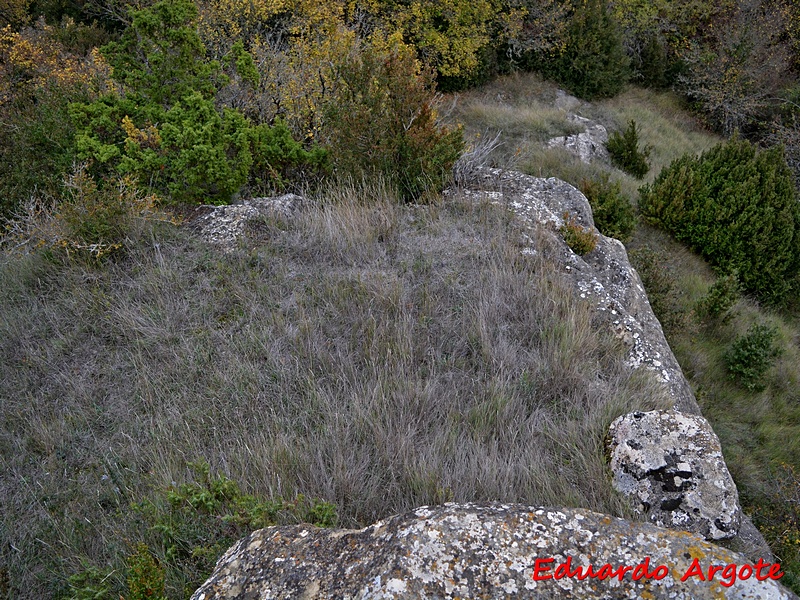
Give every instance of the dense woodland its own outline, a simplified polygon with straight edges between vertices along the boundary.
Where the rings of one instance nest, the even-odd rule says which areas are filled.
[[[1,380],[12,382],[0,390],[2,473],[24,483],[8,497],[0,544],[0,597],[86,598],[186,598],[230,542],[249,528],[292,521],[358,526],[419,503],[472,499],[563,502],[631,516],[604,484],[602,453],[585,446],[621,411],[664,405],[645,381],[627,379],[611,343],[590,333],[589,309],[575,308],[546,265],[517,264],[513,225],[487,207],[439,206],[459,157],[492,150],[472,134],[488,113],[466,124],[472,93],[492,96],[496,79],[529,72],[586,100],[609,103],[633,90],[673,100],[692,115],[686,130],[699,137],[675,157],[658,146],[643,121],[621,124],[608,143],[616,173],[568,172],[562,156],[532,154],[523,171],[568,179],[588,195],[599,230],[624,241],[705,412],[725,418],[714,394],[734,394],[733,402],[786,418],[783,443],[755,457],[725,449],[745,505],[788,570],[787,583],[800,591],[800,459],[796,356],[800,282],[800,10],[793,0],[327,0],[0,0],[0,241],[7,258],[0,276],[4,305]],[[158,229],[199,204],[221,204],[285,191],[330,197],[297,227],[274,221],[263,225],[274,236],[261,252],[219,260],[171,230]],[[203,430],[171,452],[136,453],[148,434],[163,442],[184,435],[170,419],[191,411],[196,398],[177,399],[174,411],[154,398],[176,395],[187,378],[200,378],[215,395],[228,387],[239,392],[208,414],[234,432],[261,421],[260,409],[235,404],[272,386],[297,403],[283,407],[262,469],[225,462],[235,451],[209,450],[220,440],[206,428],[207,415],[194,415]],[[542,473],[562,470],[547,462],[567,451],[571,467],[544,494],[536,472],[523,479],[483,457],[458,465],[412,454],[408,444],[452,451],[449,429],[463,444],[499,448],[521,462],[533,451]],[[385,415],[389,405],[417,428],[420,418],[403,412],[441,372],[469,407],[433,404],[419,411],[443,418],[432,438],[399,439]],[[584,365],[603,365],[617,385],[580,426],[558,419],[581,411]],[[667,263],[680,254],[671,243],[691,249],[713,283],[682,292]],[[508,373],[487,349],[487,320],[519,332],[518,363]],[[537,105],[536,131],[505,129],[507,143],[569,132],[569,126]],[[358,395],[361,376],[375,380],[387,402],[360,413],[335,398]],[[70,373],[83,372],[76,355],[98,370],[91,385],[110,386],[102,403],[90,386],[60,400]],[[311,324],[297,329],[253,306],[282,306],[281,292],[304,298],[284,316]],[[501,288],[522,307],[542,306],[526,318],[483,304]],[[342,273],[361,262],[380,274],[398,269],[393,285],[346,278]],[[462,488],[446,474],[480,469],[495,464],[478,490]],[[495,253],[478,261],[457,241],[466,229]],[[348,352],[366,352],[353,358],[336,390],[323,382]],[[364,465],[322,465],[352,448],[363,451]],[[531,440],[504,440],[504,426],[530,422]],[[442,339],[436,364],[408,340]],[[556,389],[570,408],[546,412],[542,389]],[[763,437],[721,426],[723,444]],[[699,339],[722,371],[707,366],[689,346]],[[361,442],[384,426],[384,456]],[[123,424],[148,415],[124,451]],[[330,433],[322,421],[348,412],[353,421]],[[214,353],[230,341],[243,358],[235,364]],[[275,358],[288,348],[299,356],[296,372]],[[294,428],[331,447],[299,449],[303,438]],[[254,468],[264,486],[234,481]],[[442,243],[453,262],[431,267]],[[343,345],[340,354],[324,354],[328,337]],[[64,369],[42,384],[41,373],[55,364]],[[304,296],[293,288],[295,271],[305,278]],[[362,316],[387,306],[365,330]],[[578,226],[574,248],[592,241]],[[26,397],[51,419],[27,412]],[[467,285],[463,274],[491,263]],[[27,514],[30,531],[10,533]],[[432,231],[448,233],[437,243],[425,236]],[[62,469],[64,480],[39,483]],[[203,371],[183,371],[203,357]],[[374,249],[391,243],[392,259]],[[275,335],[262,339],[250,322]],[[142,410],[121,409],[131,397]],[[186,326],[174,332],[167,316]],[[90,470],[102,483],[86,484]],[[387,472],[386,481],[364,475]]]

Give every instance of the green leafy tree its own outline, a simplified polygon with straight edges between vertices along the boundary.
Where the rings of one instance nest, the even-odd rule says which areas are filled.
[[[684,156],[662,171],[653,183],[642,188],[639,208],[646,219],[674,234],[677,239],[690,245],[712,263],[727,272],[738,272],[743,289],[769,302],[779,302],[785,300],[800,266],[800,205],[796,197],[792,176],[780,146],[762,152],[747,141],[735,138],[728,142],[717,146],[700,157]]]

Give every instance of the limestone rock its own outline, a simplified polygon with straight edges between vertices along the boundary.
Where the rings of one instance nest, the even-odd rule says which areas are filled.
[[[705,418],[672,411],[634,412],[620,417],[611,424],[608,438],[614,486],[621,492],[637,498],[653,523],[659,526],[682,529],[700,534],[710,541],[731,538],[738,532],[740,517],[737,490],[725,464],[718,438]]]
[[[249,221],[267,215],[289,217],[301,206],[304,201],[302,197],[292,194],[287,194],[281,196],[262,198],[256,198],[238,204],[202,207],[206,209],[203,215],[194,220],[192,226],[197,229],[201,236],[209,242],[218,245],[225,251],[229,251],[233,249],[238,238],[244,231]]]
[[[610,158],[606,145],[608,141],[608,133],[604,126],[577,115],[570,115],[567,120],[584,127],[584,131],[577,134],[553,138],[548,141],[547,147],[562,147],[577,155],[583,163],[588,163],[597,160],[608,162]]]
[[[753,599],[787,599],[796,597],[774,580],[757,581],[754,575],[725,586],[719,572],[712,582],[693,575],[680,582],[697,558],[696,567],[707,573],[710,565],[747,565],[745,557],[711,544],[692,534],[666,530],[647,523],[631,522],[580,509],[551,509],[514,505],[449,505],[420,508],[407,514],[392,517],[361,530],[326,530],[304,525],[265,528],[242,539],[223,555],[210,578],[192,595],[192,600],[219,598],[263,599],[280,598],[387,598],[402,599],[435,598],[610,599],[636,598],[701,600],[708,598]],[[577,579],[576,567],[592,566],[597,571],[607,564],[618,573],[615,577]],[[556,566],[569,560],[573,576],[534,580],[538,559],[554,561],[539,563],[538,577],[554,574]],[[646,562],[650,573],[634,582],[632,568],[620,573],[620,567],[633,567]],[[761,567],[758,572],[765,578],[770,569]]]

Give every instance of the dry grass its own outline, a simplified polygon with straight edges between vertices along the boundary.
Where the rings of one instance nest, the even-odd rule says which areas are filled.
[[[122,259],[97,270],[50,264],[38,255],[6,262],[0,269],[0,499],[0,566],[7,571],[15,598],[50,598],[63,593],[65,576],[88,564],[113,567],[119,580],[122,558],[145,532],[129,506],[189,477],[188,462],[201,458],[261,497],[290,497],[299,492],[336,503],[342,525],[356,526],[420,505],[448,501],[489,500],[583,507],[630,517],[627,505],[611,488],[601,446],[609,422],[620,413],[665,405],[647,377],[629,375],[615,340],[592,327],[592,308],[579,302],[547,260],[521,255],[515,225],[506,211],[457,199],[428,207],[401,206],[381,185],[351,185],[330,191],[293,222],[273,218],[257,224],[239,251],[224,256],[183,231],[161,228]]]
[[[576,133],[582,129],[567,120],[568,112],[555,107],[557,87],[553,83],[543,81],[534,74],[515,74],[501,78],[482,88],[470,91],[457,98],[456,107],[449,118],[464,125],[467,139],[502,131],[502,145],[493,153],[491,162],[496,166],[519,169],[529,174],[542,177],[557,177],[576,186],[584,179],[595,179],[602,173],[610,172],[612,180],[618,181],[624,194],[634,203],[638,197],[638,189],[643,182],[602,163],[585,164],[574,155],[561,148],[544,149],[544,144],[549,138]],[[641,146],[650,146],[652,150],[650,157],[651,168],[644,182],[652,181],[662,168],[685,153],[698,154],[712,147],[722,139],[704,129],[688,114],[675,94],[631,87],[616,97],[596,104],[582,103],[573,110],[576,114],[598,121],[610,131],[623,129],[632,118],[637,122]]]

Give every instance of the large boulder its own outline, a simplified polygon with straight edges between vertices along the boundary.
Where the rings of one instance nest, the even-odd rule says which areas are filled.
[[[242,539],[223,555],[210,578],[194,594],[191,600],[297,598],[393,598],[397,599],[442,598],[630,599],[787,599],[796,597],[774,580],[779,574],[779,565],[752,564],[743,556],[708,543],[695,535],[662,529],[650,524],[628,521],[580,509],[552,509],[515,505],[450,504],[438,507],[423,507],[406,514],[392,517],[361,530],[321,529],[304,525],[265,528]],[[723,567],[709,580],[709,567]]]
[[[703,417],[672,411],[634,412],[620,417],[611,424],[608,437],[608,446],[614,486],[620,491],[637,499],[642,510],[647,512],[650,520],[656,525],[696,532],[710,540],[730,539],[737,534],[741,518],[736,487],[725,464],[718,438],[707,421]]]

